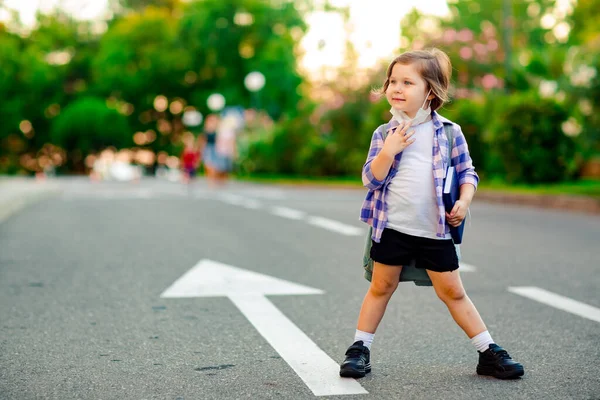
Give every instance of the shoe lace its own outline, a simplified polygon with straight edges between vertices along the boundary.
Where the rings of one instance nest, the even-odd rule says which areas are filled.
[[[346,351],[346,355],[350,357],[359,357],[363,354],[363,350],[359,347],[351,347]]]
[[[511,358],[507,351],[503,349],[499,349],[492,352],[495,352],[493,353],[499,356],[500,358],[505,359],[511,359]]]

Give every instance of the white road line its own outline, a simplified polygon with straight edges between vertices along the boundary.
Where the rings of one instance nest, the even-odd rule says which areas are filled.
[[[600,309],[564,296],[553,293],[537,287],[509,287],[508,291],[534,300],[539,302],[571,313],[600,323]]]
[[[470,264],[465,263],[461,261],[459,263],[459,267],[461,272],[474,272],[476,271],[476,267]]]
[[[274,215],[294,220],[301,220],[305,218],[306,214],[305,212],[285,207],[277,206],[273,207],[272,206],[271,213]]]
[[[310,216],[301,211],[285,207],[277,206],[271,208],[271,213],[274,215],[294,220],[306,220],[309,224],[329,230],[338,233],[349,236],[359,236],[363,235],[365,231],[360,228],[342,223],[341,222],[326,218],[317,216]],[[218,197],[224,202],[233,205],[240,206],[251,209],[257,209],[262,207],[258,201],[253,199],[248,199],[241,196],[230,194],[222,194]]]
[[[258,209],[262,208],[262,204],[257,200],[253,199],[244,199],[243,203],[240,205],[248,209]]]
[[[249,209],[253,209],[253,210],[262,208],[262,204],[257,200],[237,195],[224,193],[219,195],[218,198],[222,201],[229,204],[243,207]]]
[[[193,197],[196,199],[206,199],[210,198],[209,194],[205,192],[203,192],[197,191],[193,193]]]
[[[307,222],[310,224],[349,236],[360,236],[365,234],[365,230],[333,220],[327,218],[315,216],[308,216]]]
[[[123,200],[146,199],[152,198],[152,194],[150,191],[142,189],[144,190],[128,191],[114,191],[100,192],[93,194],[85,194],[81,197],[87,198],[91,197],[92,198],[100,199]]]
[[[245,190],[245,194],[253,197],[272,200],[283,200],[286,196],[279,190],[275,189],[271,189],[261,188],[262,189],[257,189]]]
[[[222,194],[218,196],[220,200],[227,203],[232,205],[241,206],[244,204],[245,200],[243,197],[231,194]]]

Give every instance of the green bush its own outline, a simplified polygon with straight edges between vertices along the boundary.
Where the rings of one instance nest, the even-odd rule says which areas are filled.
[[[238,156],[237,163],[238,172],[245,175],[270,173],[271,174],[276,173],[277,169],[275,152],[272,145],[273,139],[273,130],[260,130],[247,133],[240,137],[238,141]]]
[[[474,165],[479,175],[485,175],[487,171],[488,160],[486,159],[487,151],[482,128],[486,122],[486,104],[484,99],[459,99],[459,100],[446,104],[442,109],[438,111],[441,115],[460,125],[468,145],[470,155]]]
[[[487,137],[492,153],[501,160],[504,171],[504,177],[507,182],[541,183],[558,182],[573,177],[577,170],[576,149],[575,141],[563,133],[562,124],[570,117],[566,108],[552,99],[542,98],[532,93],[523,94],[515,94],[498,101],[494,104],[494,111]]]
[[[364,112],[373,106],[369,101],[369,95],[366,88],[359,92],[346,94],[343,98],[343,104],[338,108],[330,110],[323,115],[320,122],[325,129],[327,140],[332,144],[328,147],[334,151],[337,159],[336,166],[330,169],[333,175],[355,176],[359,175],[367,154],[372,133],[378,125],[387,121],[383,120],[374,126],[365,126],[365,117],[369,114]],[[357,159],[356,154],[361,154]]]
[[[74,166],[73,162],[80,162],[85,155],[102,149],[111,146],[118,148],[128,147],[132,145],[132,134],[126,118],[117,111],[108,107],[103,99],[89,97],[77,100],[67,106],[64,110],[53,122],[50,136],[52,143],[66,150],[70,154],[69,161],[70,166]]]
[[[51,131],[52,142],[68,151],[78,149],[85,153],[96,151],[109,146],[120,148],[132,145],[132,136],[126,118],[117,111],[108,107],[103,99],[95,98],[83,98],[68,105],[64,110],[54,121]]]
[[[303,176],[319,177],[334,176],[339,175],[340,168],[339,161],[336,155],[337,146],[330,136],[325,137],[321,136],[313,136],[308,141],[299,151],[295,158],[295,170],[299,172]]]
[[[575,139],[580,146],[580,150],[583,158],[587,161],[600,155],[600,54],[592,51],[585,53],[583,48],[573,54],[573,61],[568,61],[572,66],[573,72],[569,75],[565,75],[562,80],[562,85],[567,91],[566,101],[573,106],[571,109],[571,115],[576,123],[581,127],[580,131],[575,135]],[[595,70],[587,80],[575,79],[572,75],[581,75],[581,67],[588,69],[588,73]]]
[[[285,175],[300,174],[306,174],[303,165],[296,160],[300,153],[304,158],[307,154],[302,154],[302,150],[312,138],[317,136],[316,128],[308,122],[308,117],[297,117],[295,118],[281,121],[271,129],[257,130],[248,133],[240,139],[238,166],[241,173],[246,174],[281,174]]]

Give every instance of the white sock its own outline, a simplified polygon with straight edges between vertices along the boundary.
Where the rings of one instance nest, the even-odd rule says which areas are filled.
[[[354,342],[359,341],[363,341],[363,345],[369,349],[370,351],[374,337],[374,333],[370,333],[362,331],[357,329],[355,335]]]
[[[482,352],[486,351],[489,347],[489,345],[494,343],[494,342],[491,336],[487,330],[483,332],[470,339],[472,344],[475,346],[478,352]]]

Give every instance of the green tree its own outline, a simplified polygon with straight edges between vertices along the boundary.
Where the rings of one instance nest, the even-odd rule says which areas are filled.
[[[568,47],[568,37],[563,30],[555,27],[566,19],[566,12],[559,11],[556,2],[552,0],[520,1],[498,0],[449,0],[450,18],[441,18],[427,15],[414,11],[402,20],[402,30],[407,48],[434,46],[440,47],[450,54],[454,69],[457,73],[456,79],[458,87],[469,88],[480,88],[487,90],[504,87],[517,90],[527,90],[531,84],[537,85],[540,79],[557,79],[562,73],[561,65]]]
[[[156,151],[170,148],[182,127],[179,119],[170,114],[166,107],[170,101],[184,94],[184,79],[190,63],[190,53],[182,47],[177,38],[177,20],[171,17],[168,10],[149,7],[140,13],[131,13],[113,23],[100,41],[99,49],[92,62],[94,90],[97,95],[107,98],[122,112],[130,116],[130,124],[134,130],[159,130],[165,134],[149,146]],[[164,96],[167,103],[165,108],[156,109],[154,103],[157,96]]]
[[[265,109],[276,119],[284,113],[295,113],[297,103],[300,97],[299,88],[303,80],[297,70],[297,46],[307,28],[300,11],[302,2],[293,3],[289,1],[269,2],[262,0],[203,0],[190,3],[184,10],[179,32],[183,45],[193,55],[190,84],[190,100],[196,105],[206,111],[206,99],[211,93],[218,92],[224,95],[228,104],[247,106],[255,105],[250,92],[244,87],[244,79],[248,73],[258,70],[266,77],[266,85],[257,95],[260,106]]]
[[[0,68],[0,93],[3,99],[0,103],[0,138],[0,172],[13,171],[18,162],[18,153],[25,151],[27,147],[27,140],[18,129],[23,116],[26,104],[21,95],[24,86],[17,78],[23,67],[21,53],[23,42],[17,35],[9,33],[0,24],[0,58],[2,62],[2,68]]]
[[[176,37],[176,22],[163,9],[149,8],[140,14],[132,13],[114,23],[101,39],[99,49],[92,63],[95,89],[101,94],[107,96],[111,95],[141,106],[142,110],[152,105],[155,96],[159,94],[174,95],[180,90],[184,75],[188,68],[190,57],[179,44]]]
[[[497,116],[490,128],[490,138],[493,142],[491,147],[503,164],[507,181],[512,182],[541,183],[556,182],[572,178],[579,167],[576,155],[576,143],[568,134],[563,127],[568,118],[569,114],[565,106],[552,99],[542,98],[535,94],[524,93],[513,95],[497,105],[495,111]]]
[[[68,105],[60,115],[53,122],[51,133],[52,143],[66,150],[68,155],[68,167],[77,171],[83,171],[83,159],[88,154],[110,146],[117,148],[129,147],[132,143],[132,133],[128,125],[127,119],[117,111],[108,107],[102,98],[87,97],[78,100]]]
[[[119,13],[123,11],[123,9],[127,10],[142,11],[147,7],[162,8],[173,10],[179,7],[181,0],[109,0],[110,8]]]
[[[600,0],[579,0],[570,19],[572,30],[570,36],[571,47],[564,65],[564,74],[561,87],[567,91],[567,103],[573,105],[572,114],[575,118],[571,121],[573,128],[573,133],[580,135],[578,139],[586,159],[592,157],[600,157],[600,32],[598,28],[598,21],[600,17]]]
[[[32,156],[50,141],[49,132],[51,121],[69,102],[86,89],[89,78],[88,60],[90,51],[93,47],[93,41],[89,32],[89,23],[82,23],[75,21],[60,11],[47,15],[38,14],[38,24],[28,35],[11,33],[2,28],[0,32],[0,49],[2,64],[0,75],[0,91],[4,99],[0,104],[0,117],[3,122],[0,132],[0,137],[9,137],[2,146],[8,150],[11,164],[15,164],[18,155],[27,153]],[[25,29],[19,26],[15,29]]]

